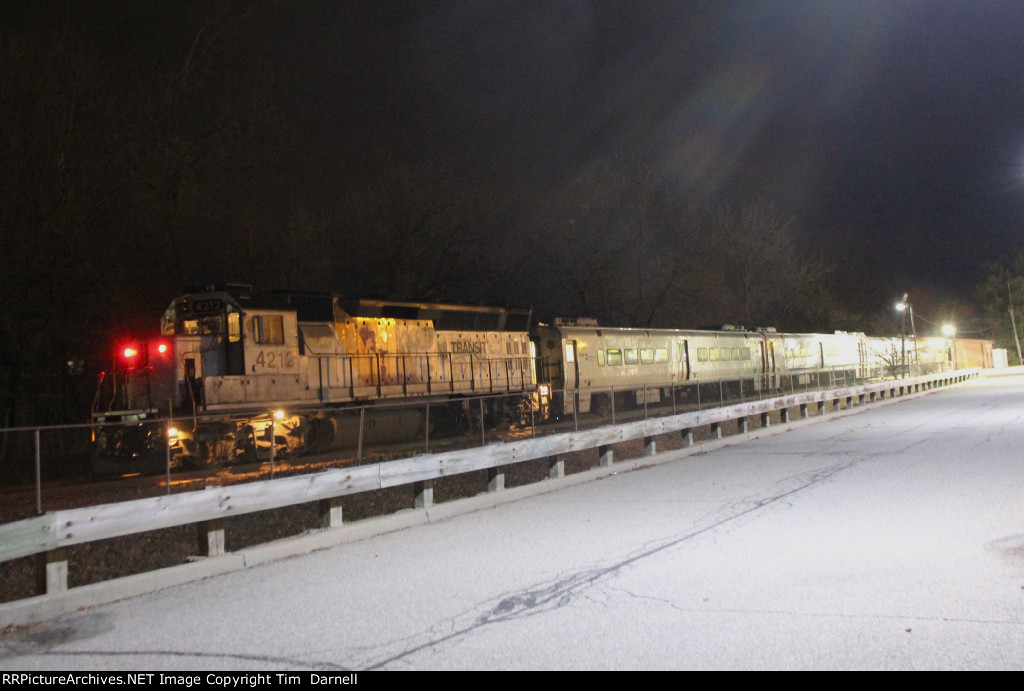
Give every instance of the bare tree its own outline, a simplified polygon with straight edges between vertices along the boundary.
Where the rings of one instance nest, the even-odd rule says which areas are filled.
[[[348,291],[400,298],[445,298],[464,291],[471,263],[487,259],[478,253],[482,244],[481,225],[484,213],[476,199],[461,187],[446,168],[436,165],[418,167],[388,162],[374,181],[343,196],[333,229],[333,243],[341,272],[337,283]]]
[[[780,213],[771,206],[763,203],[743,205],[734,209],[719,209],[712,240],[705,246],[709,259],[720,266],[718,283],[727,294],[734,313],[747,327],[806,323],[804,315],[815,312],[815,303],[831,270],[824,261],[807,257],[795,241],[794,220]]]
[[[1006,256],[987,265],[983,270],[981,279],[975,291],[978,303],[982,306],[981,319],[981,328],[974,330],[982,332],[973,334],[992,339],[995,345],[1007,349],[1013,362],[1017,360],[1017,339],[1024,339],[1021,333],[1021,326],[1024,322],[1024,251],[1012,256]],[[1013,333],[1016,326],[1017,334]]]
[[[104,259],[111,249],[105,230],[121,209],[111,189],[117,185],[118,134],[115,128],[118,99],[112,85],[99,68],[95,55],[75,44],[67,25],[59,25],[45,36],[0,35],[0,195],[0,245],[5,263],[0,274],[0,363],[4,385],[0,397],[0,425],[16,422],[22,391],[31,391],[35,407],[27,415],[52,419],[61,415],[67,382],[66,363],[93,345],[96,336],[83,326],[97,309],[82,297],[83,286],[102,285]]]
[[[152,62],[130,74],[122,62],[102,54],[75,34],[59,16],[48,27],[20,34],[0,32],[0,238],[5,263],[0,275],[0,426],[19,420],[36,422],[68,417],[80,419],[84,412],[67,408],[84,397],[71,386],[83,359],[93,368],[107,366],[106,349],[115,329],[155,328],[162,305],[144,307],[156,295],[166,295],[210,265],[229,276],[245,259],[213,248],[238,244],[230,235],[244,216],[236,211],[259,199],[265,212],[272,196],[259,194],[272,183],[257,178],[274,152],[275,119],[263,106],[257,88],[231,89],[220,42],[232,20],[225,18],[203,24],[173,70]]]
[[[665,320],[667,314],[676,313],[671,304],[681,289],[691,254],[691,235],[686,223],[691,207],[680,201],[643,166],[612,161],[594,167],[570,182],[547,207],[540,223],[549,252],[551,292],[571,292],[574,301],[566,307],[577,313],[596,317],[605,323],[630,326],[650,326]]]

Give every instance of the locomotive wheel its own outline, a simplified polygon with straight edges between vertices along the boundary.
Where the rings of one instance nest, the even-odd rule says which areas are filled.
[[[209,442],[205,441],[196,441],[195,448],[195,452],[187,455],[184,459],[189,466],[197,470],[204,470],[210,468],[213,464],[213,455]]]
[[[314,418],[309,421],[309,429],[306,435],[305,441],[306,451],[313,453],[321,453],[330,449],[333,445],[337,434],[337,430],[334,421],[328,418]]]

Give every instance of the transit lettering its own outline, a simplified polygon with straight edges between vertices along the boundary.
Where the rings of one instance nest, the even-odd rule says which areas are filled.
[[[472,354],[479,355],[483,353],[483,348],[484,344],[480,342],[464,341],[452,341],[450,345],[452,353],[465,354]]]

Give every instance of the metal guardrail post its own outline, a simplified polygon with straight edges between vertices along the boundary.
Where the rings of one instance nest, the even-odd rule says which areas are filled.
[[[67,551],[63,547],[36,554],[36,591],[38,595],[53,594],[68,591],[68,572]]]
[[[171,478],[171,474],[170,470],[171,462],[171,431],[173,423],[173,418],[169,417],[166,429],[165,449],[166,453],[165,464],[166,477],[165,475],[166,489],[166,494],[170,496]]]
[[[274,478],[275,464],[275,435],[276,429],[275,420],[272,414],[269,428],[270,434],[270,476],[272,480]]]
[[[366,407],[360,407],[360,413],[357,448],[357,463],[361,463],[363,447],[364,426]]]
[[[425,480],[413,483],[414,499],[414,508],[420,509],[424,509],[432,507],[434,503],[434,480]]]
[[[39,516],[43,513],[42,509],[41,492],[41,452],[40,429],[36,428],[34,431],[35,469],[36,509]]]
[[[485,427],[484,420],[484,400],[482,396],[479,400],[480,404],[480,418],[481,440],[481,444],[482,446],[486,445]]]

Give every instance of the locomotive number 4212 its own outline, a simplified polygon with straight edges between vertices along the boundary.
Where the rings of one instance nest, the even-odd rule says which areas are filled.
[[[287,351],[260,350],[255,360],[254,364],[257,368],[264,369],[278,369],[282,368],[289,369],[294,367],[294,353]]]

